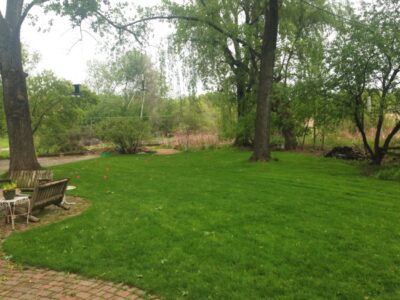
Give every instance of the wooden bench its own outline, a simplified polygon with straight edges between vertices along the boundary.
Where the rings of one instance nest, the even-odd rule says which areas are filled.
[[[30,207],[31,209],[30,213],[34,210],[39,209],[43,209],[47,206],[51,205],[55,205],[66,210],[69,210],[69,208],[63,204],[63,202],[69,179],[62,179],[64,180],[53,181],[42,184],[37,185],[33,190],[33,192],[30,198],[31,203]],[[29,219],[32,222],[38,222],[40,219],[30,214]],[[10,183],[12,179],[0,179],[0,183]],[[18,214],[26,213],[26,208],[18,208]]]
[[[10,174],[10,179],[16,183],[18,188],[25,192],[32,192],[37,185],[53,180],[53,172],[50,170],[24,170],[20,171],[12,171]]]
[[[33,193],[31,197],[31,206],[33,210],[38,209],[42,209],[50,205],[55,205],[67,210],[70,209],[62,204],[65,194],[69,180],[70,179],[63,179],[61,180],[53,181],[46,183],[38,185],[34,189]]]

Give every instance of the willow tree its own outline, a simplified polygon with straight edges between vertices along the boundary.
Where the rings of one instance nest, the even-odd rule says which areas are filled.
[[[220,90],[231,92],[235,94],[239,127],[243,123],[253,118],[257,94],[264,22],[264,10],[268,2],[251,0],[209,1],[192,0],[180,5],[166,1],[169,13],[176,16],[177,24],[177,32],[174,39],[180,53],[187,51],[193,63],[190,67],[195,68],[202,78],[216,84]],[[288,0],[280,3],[281,7],[281,24],[278,34],[278,43],[276,67],[274,74],[274,82],[286,87],[295,80],[296,65],[307,55],[307,48],[309,44],[306,40],[319,37],[328,18],[316,8],[329,9],[325,0],[311,0],[307,3],[296,0]],[[273,109],[277,116],[279,126],[285,141],[285,148],[289,150],[296,147],[296,130],[288,97],[275,97]],[[246,132],[238,132],[236,138],[236,144],[240,145],[247,144],[253,140],[253,133],[251,129]]]
[[[297,146],[297,123],[295,117],[296,112],[291,101],[290,92],[294,83],[301,77],[304,69],[303,65],[309,64],[315,54],[314,48],[323,44],[323,36],[327,27],[331,22],[331,15],[325,13],[321,13],[321,9],[328,11],[331,9],[325,0],[314,0],[309,2],[305,2],[296,0],[286,0],[281,10],[276,65],[274,77],[274,82],[277,88],[274,93],[273,110],[277,115],[277,125],[283,136],[285,150],[294,150]],[[322,62],[319,61],[320,65],[315,67],[320,68]]]
[[[194,0],[181,5],[164,0],[168,15],[175,16],[175,23],[177,30],[173,37],[175,49],[180,53],[187,53],[191,63],[188,67],[194,68],[205,84],[209,83],[225,93],[233,96],[237,111],[238,129],[236,133],[235,144],[239,146],[248,146],[252,144],[252,130],[246,124],[249,115],[253,114],[253,108],[255,104],[255,88],[257,81],[261,43],[260,31],[262,27],[261,20],[264,3],[255,0],[239,1],[208,1]]]

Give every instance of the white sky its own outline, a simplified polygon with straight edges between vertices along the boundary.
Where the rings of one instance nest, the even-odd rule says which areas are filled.
[[[99,43],[89,34],[84,34],[82,42],[76,43],[80,38],[80,31],[77,29],[72,29],[69,23],[68,19],[54,18],[55,22],[50,31],[43,33],[38,31],[38,26],[48,27],[46,25],[51,17],[43,14],[40,10],[35,10],[39,17],[39,23],[34,27],[27,22],[24,23],[22,31],[22,42],[27,45],[30,52],[36,51],[40,54],[42,59],[38,67],[38,71],[45,69],[52,70],[60,77],[71,81],[74,83],[81,83],[85,82],[87,70],[87,61],[95,59],[103,60],[106,59],[105,55],[99,51]],[[173,30],[165,23],[154,22],[154,36],[150,40],[151,46],[143,49],[155,59],[157,58],[157,48],[160,43],[165,43],[165,39]],[[150,6],[160,4],[161,0],[131,0],[134,4],[144,6]],[[0,0],[0,10],[4,12],[6,0]],[[182,94],[184,87],[179,87],[175,93]],[[361,1],[355,0],[352,3]],[[335,0],[339,2],[345,0]]]
[[[24,44],[28,46],[29,52],[36,52],[40,53],[42,59],[38,67],[38,71],[45,69],[54,71],[60,77],[71,81],[75,83],[81,83],[85,81],[87,69],[87,61],[95,59],[106,59],[105,54],[100,52],[99,45],[94,36],[87,33],[83,33],[83,40],[77,43],[81,38],[80,30],[71,27],[68,19],[46,15],[42,13],[40,9],[32,10],[33,13],[38,12],[39,18],[39,22],[34,26],[30,25],[28,19],[24,24],[22,30],[21,39]],[[154,57],[157,55],[157,45],[165,39],[172,30],[166,23],[160,23],[154,22],[155,26],[155,32],[154,37],[150,39],[151,46],[144,50]],[[150,6],[160,4],[161,0],[130,0],[135,4],[143,6]],[[49,32],[38,32],[38,27],[49,28],[48,21],[53,17],[54,23]],[[5,11],[6,0],[0,0],[0,11]]]

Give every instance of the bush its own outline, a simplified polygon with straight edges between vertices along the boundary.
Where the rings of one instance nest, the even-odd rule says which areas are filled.
[[[399,181],[400,183],[400,166],[393,166],[389,167],[383,168],[378,171],[376,175],[377,178],[385,180],[392,180]]]
[[[97,135],[105,142],[109,142],[113,143],[121,154],[126,154],[137,153],[142,145],[144,141],[150,137],[150,128],[149,123],[140,119],[128,118],[120,118],[118,119],[111,119],[103,121],[97,125]]]
[[[238,139],[242,141],[238,141],[240,146],[241,145],[245,145],[250,142],[252,144],[254,140],[255,130],[255,112],[251,112],[253,113],[249,113],[242,117],[238,120],[235,135],[236,139]]]
[[[80,135],[79,129],[64,130],[64,128],[55,126],[55,127],[46,131],[42,131],[38,134],[37,139],[37,149],[40,154],[67,153],[76,152],[80,152],[85,151],[85,148],[80,145],[81,133]]]

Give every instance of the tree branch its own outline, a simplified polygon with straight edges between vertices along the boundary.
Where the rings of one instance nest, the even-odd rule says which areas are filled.
[[[370,64],[371,59],[376,55],[374,53],[370,55],[367,60],[362,73],[363,75],[361,86],[361,87],[358,91],[358,97],[361,97],[364,92],[366,88],[367,82],[367,70]]]
[[[10,32],[9,27],[0,10],[0,48],[4,48],[7,42],[8,38]],[[1,63],[2,57],[0,57],[0,70],[1,68]]]
[[[141,45],[142,45],[142,43],[139,38],[135,32],[129,29],[124,25],[122,25],[118,24],[106,17],[103,13],[99,11],[95,11],[95,15],[96,14],[101,18],[107,22],[107,23],[120,31],[125,31],[133,35],[133,36],[137,42]]]
[[[388,149],[391,142],[391,141],[396,134],[400,131],[400,121],[399,121],[389,134],[387,137],[383,146],[383,150],[386,152]]]
[[[29,3],[22,13],[18,24],[19,28],[21,27],[26,18],[30,11],[34,6],[42,4],[51,0],[33,0],[33,1]]]
[[[5,17],[5,21],[6,21],[11,31],[12,30],[18,29],[17,24],[18,26],[19,19],[21,15],[23,4],[23,0],[14,0],[12,1],[7,1]]]
[[[32,131],[33,134],[35,134],[37,130],[38,130],[42,123],[42,122],[47,115],[61,104],[61,101],[57,101],[59,100],[57,99],[49,104],[42,112],[39,117],[37,122],[34,125]]]
[[[395,69],[394,69],[392,74],[388,80],[387,88],[387,92],[390,89],[393,83],[396,79],[398,74],[400,71],[400,65]]]
[[[111,25],[116,28],[120,30],[126,31],[130,33],[134,33],[128,28],[140,23],[156,20],[183,20],[195,22],[202,23],[209,26],[218,32],[226,36],[248,48],[248,49],[259,57],[260,57],[260,53],[255,50],[251,45],[244,40],[227,31],[216,24],[208,20],[203,19],[198,17],[186,16],[175,15],[165,16],[159,15],[161,16],[153,16],[147,17],[122,25],[123,24],[118,24],[108,18],[100,12],[95,13],[102,18]]]
[[[234,69],[234,66],[239,67],[239,62],[236,60],[231,51],[227,45],[223,45],[222,48],[228,61],[228,64],[232,67],[230,68]]]
[[[363,122],[359,117],[359,109],[361,105],[361,102],[359,96],[355,96],[355,106],[354,117],[356,125],[362,137],[363,143],[365,148],[368,152],[371,158],[371,159],[375,157],[375,154],[372,149],[368,142],[368,140],[365,131]]]
[[[0,10],[0,32],[2,35],[4,30],[5,32],[8,28],[8,25],[4,17],[1,12]]]

